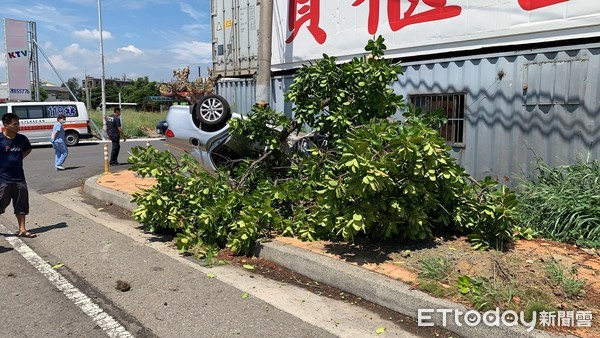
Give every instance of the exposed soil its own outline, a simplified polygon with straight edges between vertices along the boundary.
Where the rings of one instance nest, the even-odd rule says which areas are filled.
[[[499,304],[501,309],[523,310],[533,302],[541,302],[545,307],[541,310],[578,311],[591,311],[593,316],[592,327],[550,327],[545,329],[564,332],[585,338],[600,337],[600,251],[579,248],[572,245],[537,239],[530,241],[521,240],[515,242],[513,246],[504,252],[492,251],[475,251],[465,238],[438,239],[426,244],[358,243],[358,244],[323,242],[303,243],[295,239],[279,238],[280,241],[351,263],[412,285],[427,292],[472,307],[469,298],[459,292],[457,285],[457,276],[482,277],[505,287],[498,292],[499,297],[509,293],[511,299]],[[572,276],[586,283],[580,296],[570,296],[548,276],[547,267],[553,260],[563,266],[569,276],[573,267],[578,271]],[[420,276],[421,262],[430,258],[443,258],[449,261],[453,268],[449,277],[439,281],[434,281]]]

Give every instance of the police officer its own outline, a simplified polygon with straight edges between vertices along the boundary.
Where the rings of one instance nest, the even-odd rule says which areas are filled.
[[[119,165],[118,158],[119,153],[120,149],[120,137],[122,137],[125,142],[126,138],[122,128],[121,119],[120,121],[121,110],[119,107],[115,107],[114,110],[113,115],[108,117],[106,123],[107,132],[108,136],[112,143],[111,155],[109,164],[112,166]]]

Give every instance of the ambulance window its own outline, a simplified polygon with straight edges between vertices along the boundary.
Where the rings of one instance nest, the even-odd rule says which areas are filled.
[[[43,107],[41,106],[29,106],[28,109],[28,117],[31,118],[43,118]]]
[[[26,119],[28,118],[27,113],[27,107],[23,106],[13,106],[12,109],[13,113],[14,113],[21,119]]]
[[[5,106],[0,106],[0,115],[2,115],[6,113],[7,113],[7,107]]]

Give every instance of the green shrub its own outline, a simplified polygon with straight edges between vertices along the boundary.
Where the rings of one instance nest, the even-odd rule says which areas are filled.
[[[600,248],[600,162],[596,160],[586,160],[578,159],[577,163],[553,168],[539,160],[536,169],[537,174],[519,186],[519,194],[520,208],[524,225],[533,229],[541,236],[564,242]]]
[[[456,219],[469,230],[470,234],[468,236],[469,240],[474,243],[474,249],[487,249],[492,248],[498,250],[504,249],[504,245],[514,239],[515,230],[517,225],[520,224],[520,215],[517,208],[518,206],[516,195],[505,186],[500,184],[487,176],[486,179],[479,182],[469,189],[467,189],[467,196],[458,208],[456,216]]]
[[[482,200],[474,187],[466,183],[468,175],[449,154],[444,140],[436,130],[445,119],[441,112],[424,112],[409,106],[403,123],[388,119],[405,105],[403,99],[389,87],[401,73],[401,66],[383,58],[385,46],[381,37],[366,45],[371,56],[356,58],[347,64],[337,65],[334,58],[327,57],[301,69],[285,97],[295,105],[295,119],[291,120],[267,107],[255,107],[246,119],[231,121],[230,133],[246,138],[253,150],[247,159],[224,164],[215,176],[210,176],[189,156],[183,156],[179,162],[170,155],[151,149],[136,149],[131,157],[132,169],[142,175],[154,176],[158,183],[154,188],[135,195],[134,199],[138,206],[133,216],[151,230],[171,229],[177,232],[177,245],[183,251],[202,257],[212,257],[218,248],[227,247],[237,253],[249,253],[256,239],[274,233],[298,237],[303,240],[326,239],[354,240],[358,235],[374,239],[427,239],[440,232],[471,231],[485,235],[483,240],[492,243],[494,233],[504,237],[503,226],[511,222],[508,190],[501,188],[497,194],[490,189]],[[312,132],[301,138],[298,133],[307,129]],[[290,136],[301,139],[291,145]],[[495,216],[507,218],[498,222]]]

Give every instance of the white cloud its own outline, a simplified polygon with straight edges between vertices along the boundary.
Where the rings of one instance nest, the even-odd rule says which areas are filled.
[[[96,29],[92,30],[85,29],[83,30],[75,31],[74,34],[77,37],[85,39],[99,39],[100,37],[99,30]],[[113,38],[111,33],[103,30],[102,32],[102,36],[104,40],[112,39]]]
[[[183,2],[179,2],[180,10],[192,18],[197,21],[199,21],[207,15],[206,12],[199,11],[195,10],[195,8],[189,4]]]
[[[138,48],[130,44],[129,46],[118,48],[117,51],[122,52],[120,51],[127,52],[138,55],[143,54],[144,54],[144,52]]]
[[[211,28],[210,24],[188,24],[182,26],[182,30],[186,32],[188,35],[193,36],[206,36],[207,34],[211,32]]]
[[[170,50],[176,60],[186,61],[190,63],[203,63],[212,62],[212,45],[210,42],[194,41],[178,44],[171,46]]]

